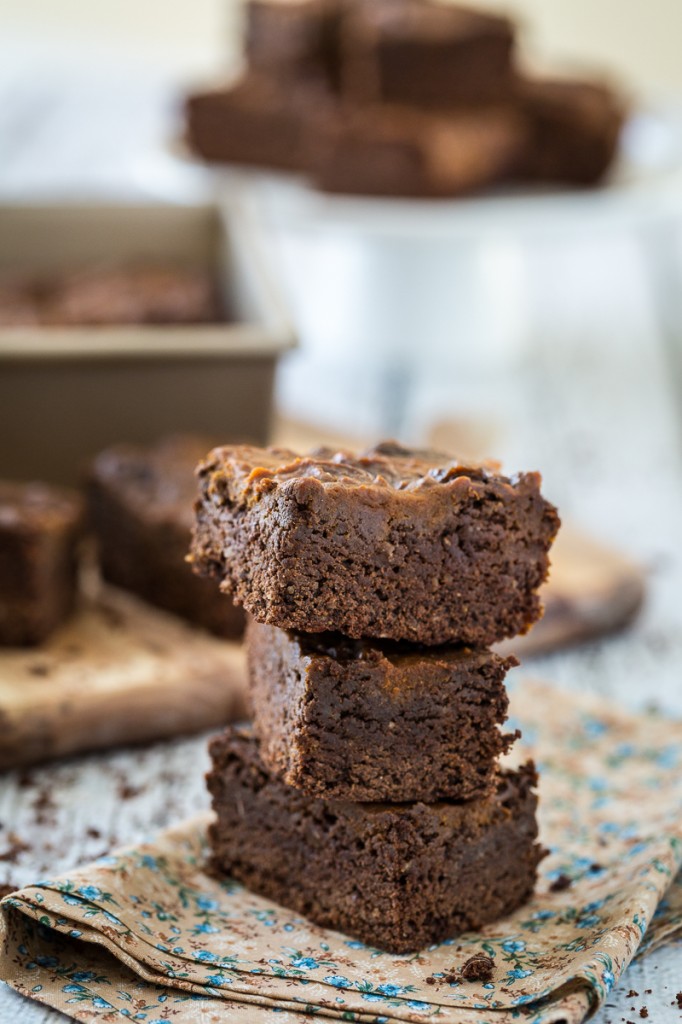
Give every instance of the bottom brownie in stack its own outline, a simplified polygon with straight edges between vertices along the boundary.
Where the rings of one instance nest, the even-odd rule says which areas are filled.
[[[356,936],[367,944],[398,954],[413,951],[468,929],[475,929],[512,911],[531,895],[542,850],[537,843],[535,772],[530,764],[516,771],[501,770],[494,791],[482,799],[464,802],[412,803],[357,803],[313,798],[271,776],[260,759],[258,741],[248,728],[231,728],[211,742],[212,769],[207,777],[217,819],[210,829],[215,866],[261,894],[307,916],[315,922]]]

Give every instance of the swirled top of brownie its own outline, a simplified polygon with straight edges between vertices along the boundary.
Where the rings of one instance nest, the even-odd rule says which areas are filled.
[[[233,501],[252,502],[273,489],[298,481],[315,481],[325,487],[337,486],[414,492],[438,488],[462,479],[466,482],[493,483],[512,490],[523,480],[531,481],[534,487],[539,486],[539,475],[527,474],[521,477],[502,476],[496,461],[464,461],[432,450],[407,448],[390,441],[379,444],[360,454],[320,447],[307,455],[300,455],[287,448],[261,448],[249,446],[221,447],[214,449],[197,469],[204,496],[226,497]]]

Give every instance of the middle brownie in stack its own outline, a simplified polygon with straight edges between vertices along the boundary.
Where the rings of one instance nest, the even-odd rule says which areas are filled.
[[[547,553],[560,523],[555,509],[541,497],[537,473],[504,478],[493,464],[470,466],[431,452],[410,451],[390,442],[359,456],[324,450],[302,458],[285,449],[219,448],[202,464],[193,551],[195,569],[213,574],[254,615],[247,641],[254,720],[253,730],[229,730],[211,744],[213,767],[207,779],[217,817],[210,837],[217,867],[311,919],[393,952],[408,952],[504,915],[522,903],[532,892],[541,851],[536,841],[534,769],[502,770],[497,761],[515,737],[499,731],[508,709],[503,677],[514,660],[497,657],[486,645],[529,628],[542,612],[536,592],[548,572]]]

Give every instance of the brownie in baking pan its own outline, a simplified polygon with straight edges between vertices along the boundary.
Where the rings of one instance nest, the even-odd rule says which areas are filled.
[[[577,80],[543,79],[519,79],[516,88],[517,100],[527,122],[526,144],[517,171],[518,179],[579,186],[594,185],[601,181],[613,163],[627,112],[626,102],[614,89],[602,83]]]
[[[10,646],[37,645],[47,639],[54,630],[70,616],[76,603],[78,584],[78,549],[84,526],[84,513],[82,500],[76,492],[42,483],[26,483],[0,481],[0,644]]]
[[[214,449],[198,469],[200,491],[191,552],[195,570],[215,577],[258,621],[304,632],[338,631],[352,638],[373,637],[435,645],[455,642],[481,647],[526,631],[542,614],[538,590],[548,574],[548,551],[560,524],[556,509],[540,494],[540,476],[536,472],[504,477],[495,463],[465,463],[444,454],[409,449],[388,441],[360,455],[325,448],[304,457],[284,448],[224,447]]]
[[[42,303],[42,321],[54,325],[180,324],[197,324],[223,321],[225,317],[211,274],[202,269],[156,266],[132,266],[120,268],[96,268],[75,272],[58,281]]]
[[[115,268],[103,266],[51,275],[14,277],[0,282],[0,326],[102,326],[163,324],[195,324],[224,321],[225,317],[212,276],[204,270],[158,265],[141,265]]]
[[[338,634],[306,634],[289,632],[251,620],[247,625],[246,642],[251,704],[262,760],[270,773],[311,795],[351,801],[433,801],[443,799],[467,800],[485,796],[494,786],[498,757],[508,750],[517,735],[500,731],[509,707],[503,679],[517,659],[501,657],[489,650],[457,647],[423,648],[386,641],[350,640]]]
[[[542,851],[537,842],[535,774],[531,764],[517,771],[501,771],[494,791],[482,799],[459,803],[357,803],[313,798],[271,776],[259,758],[258,743],[247,727],[229,729],[211,742],[212,767],[207,777],[216,818],[208,833],[215,867],[261,895],[308,917],[312,922],[344,932],[373,947],[395,953],[411,952],[501,918],[521,905],[531,896]]]
[[[342,32],[342,82],[345,95],[360,103],[393,103],[440,111],[461,107],[499,102],[508,97],[513,74],[514,29],[509,19],[470,8],[426,0],[383,1],[356,5],[344,22]]]
[[[211,447],[211,440],[197,436],[180,435],[167,438],[149,446],[125,444],[116,445],[101,452],[91,466],[88,482],[88,497],[90,520],[96,536],[99,561],[104,579],[120,587],[132,591],[148,601],[220,636],[231,638],[241,636],[244,624],[244,612],[221,593],[215,581],[198,577],[186,562],[193,519],[193,504],[198,492],[194,469]]]

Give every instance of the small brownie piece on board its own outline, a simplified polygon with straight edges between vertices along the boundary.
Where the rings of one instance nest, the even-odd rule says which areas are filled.
[[[264,764],[271,773],[308,794],[353,801],[469,800],[487,795],[494,785],[497,758],[512,744],[516,734],[503,734],[499,727],[506,718],[508,700],[503,680],[509,667],[517,663],[515,658],[505,659],[488,650],[457,647],[423,648],[384,641],[350,640],[338,634],[296,634],[250,620],[247,629],[247,654],[254,723]]]
[[[402,104],[433,110],[450,110],[457,107],[500,102],[508,96],[512,80],[513,26],[508,19],[468,8],[426,0],[389,1],[359,4],[344,22],[342,44],[342,83],[345,94],[352,100],[362,103],[384,102]]]
[[[270,775],[260,760],[257,741],[248,729],[230,729],[211,742],[212,768],[207,777],[217,819],[209,831],[215,866],[256,892],[302,914],[318,925],[334,928],[377,948],[396,953],[409,953],[507,915],[527,900],[533,891],[541,850],[537,843],[535,776],[532,766],[500,773],[496,790],[483,799],[459,803],[359,803],[325,800],[308,796]]]
[[[369,195],[434,198],[462,195],[499,183],[512,171],[524,149],[526,128],[517,111],[500,107],[438,115],[395,106],[375,105],[363,109],[349,110],[320,124],[315,145],[308,149],[309,167],[315,186],[326,192]]]
[[[338,631],[352,638],[373,637],[436,645],[453,642],[482,647],[526,631],[542,614],[537,592],[548,572],[548,551],[560,524],[556,509],[541,496],[538,473],[502,477],[495,463],[469,464],[439,453],[407,449],[388,441],[360,455],[323,449],[303,458],[287,448],[217,447],[198,468],[200,492],[191,554],[197,571],[212,574],[258,621],[304,632]]]
[[[189,146],[201,157],[209,162],[232,163],[269,167],[282,170],[302,170],[306,165],[310,125],[332,102],[322,81],[303,81],[284,84],[255,73],[249,73],[230,86],[191,95],[186,102],[186,135]]]
[[[626,117],[626,104],[617,92],[605,85],[595,82],[550,79],[544,80],[519,80],[516,86],[518,102],[528,124],[526,148],[517,172],[518,179],[584,186],[595,185],[604,177],[614,161],[622,128]]]
[[[46,484],[0,481],[0,646],[26,646],[40,644],[71,614],[75,605],[78,583],[78,547],[84,524],[83,504],[78,493]]]
[[[88,485],[90,518],[96,535],[100,567],[106,580],[219,635],[229,638],[241,636],[244,624],[244,612],[221,593],[215,581],[197,577],[186,562],[193,520],[193,505],[198,493],[194,469],[211,447],[212,440],[193,436],[172,436],[150,446],[118,445],[101,452],[91,466]]]
[[[338,31],[344,5],[343,0],[251,0],[246,6],[245,48],[248,64],[253,70],[276,76],[282,80],[322,76],[332,84],[338,83]]]

